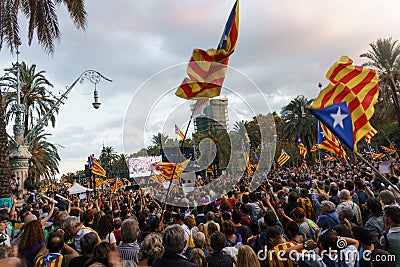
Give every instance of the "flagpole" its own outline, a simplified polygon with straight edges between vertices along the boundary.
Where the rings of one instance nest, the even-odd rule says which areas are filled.
[[[400,194],[400,191],[397,186],[393,185],[381,172],[377,169],[367,160],[358,152],[356,152],[356,155],[363,161],[379,176],[386,182],[390,185]]]
[[[165,200],[162,207],[162,211],[160,221],[161,223],[163,220],[164,213],[170,191],[172,185],[173,179],[176,169],[178,162],[175,162],[174,167],[172,173],[171,179],[168,187]],[[192,120],[193,119],[193,115],[196,109],[197,105],[197,100],[195,106],[193,109],[191,114],[190,119],[186,128],[182,142],[179,148],[179,152],[183,148],[185,139]]]

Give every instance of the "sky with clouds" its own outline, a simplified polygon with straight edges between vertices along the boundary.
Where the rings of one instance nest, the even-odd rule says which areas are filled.
[[[56,46],[54,55],[49,55],[33,41],[33,46],[21,45],[20,60],[30,64],[36,64],[38,70],[46,70],[46,77],[55,85],[52,91],[57,94],[68,86],[86,69],[95,69],[114,81],[110,83],[103,80],[97,85],[100,97],[101,107],[97,111],[91,107],[94,85],[87,81],[83,84],[77,84],[60,110],[55,128],[46,128],[52,135],[50,140],[60,145],[59,150],[61,158],[60,173],[83,169],[88,154],[99,155],[103,145],[112,146],[120,153],[132,153],[149,144],[149,137],[164,128],[172,137],[174,122],[183,127],[190,116],[189,102],[174,96],[174,91],[185,76],[186,63],[190,58],[193,48],[216,48],[234,0],[177,0],[163,1],[159,0],[133,1],[124,0],[114,1],[98,0],[86,2],[88,17],[88,26],[85,32],[76,29],[63,6],[59,7],[59,20],[62,38]],[[248,101],[255,112],[278,110],[299,94],[312,98],[317,97],[318,83],[327,84],[324,76],[329,67],[343,55],[349,56],[357,65],[366,62],[358,56],[369,50],[369,44],[380,38],[393,37],[396,41],[400,36],[398,24],[398,13],[400,2],[393,0],[380,2],[369,0],[352,0],[321,1],[313,0],[289,1],[240,0],[240,16],[239,37],[235,51],[230,60],[225,85],[241,94],[235,99],[228,89],[225,93],[239,119],[250,119],[252,114],[244,111],[239,102]],[[4,48],[0,52],[0,65],[2,69],[9,67],[16,57]],[[267,104],[254,93],[255,87],[264,94]],[[22,42],[26,44],[25,26],[21,25]],[[236,82],[245,76],[248,82]]]

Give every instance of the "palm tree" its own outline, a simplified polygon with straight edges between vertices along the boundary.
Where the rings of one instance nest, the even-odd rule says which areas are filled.
[[[400,107],[398,94],[399,90],[397,86],[400,80],[400,46],[397,40],[392,40],[392,37],[387,39],[379,39],[374,43],[370,43],[370,50],[366,53],[361,54],[360,57],[368,59],[369,61],[363,65],[372,67],[378,70],[379,74],[380,82],[380,89],[383,99],[387,103],[391,102],[394,107],[396,114],[399,128],[400,126]]]
[[[289,139],[295,141],[297,134],[299,134],[308,150],[310,149],[312,144],[314,144],[317,140],[317,119],[311,114],[307,108],[312,102],[314,100],[308,100],[305,96],[298,96],[287,105],[282,108],[281,116],[284,121],[282,132],[284,138]]]
[[[53,87],[52,83],[46,79],[44,75],[45,71],[36,72],[36,65],[34,64],[30,67],[23,61],[19,68],[20,81],[21,87],[21,101],[25,108],[24,117],[24,125],[25,135],[27,134],[30,128],[32,128],[34,122],[49,111],[51,107],[55,102],[55,100],[48,92],[46,88]],[[10,68],[4,70],[11,75],[7,75],[0,78],[0,86],[3,86],[10,90],[4,96],[5,107],[7,111],[6,116],[7,121],[12,117],[13,113],[12,107],[16,100],[16,91],[14,90],[18,85],[17,76],[18,78],[18,66]],[[56,120],[54,114],[49,118],[54,128]]]
[[[125,178],[129,178],[129,171],[127,163],[127,159],[125,154],[119,154],[113,164],[113,169],[117,172],[118,176]]]
[[[228,165],[231,152],[230,139],[229,134],[224,130],[220,129],[216,127],[210,127],[206,137],[211,139],[214,143],[215,144],[217,149],[216,154],[214,161],[215,169],[215,176],[219,170],[224,168]]]
[[[99,158],[101,166],[105,166],[104,168],[107,172],[107,176],[108,178],[112,177],[113,174],[112,165],[115,160],[117,160],[118,156],[118,155],[115,150],[112,146],[108,146],[110,147],[103,147]]]
[[[3,40],[11,51],[15,50],[20,45],[21,41],[19,29],[20,29],[19,22],[20,20],[19,11],[21,11],[28,21],[28,44],[31,45],[35,31],[39,44],[50,54],[54,53],[54,42],[60,39],[61,35],[60,33],[57,12],[58,5],[64,4],[67,8],[68,12],[76,27],[79,29],[85,30],[87,22],[86,19],[87,14],[85,9],[84,0],[57,0],[35,1],[1,0],[0,5],[1,16],[0,17],[0,50],[2,47]]]
[[[6,125],[4,116],[4,112],[1,88],[0,89],[0,198],[6,198],[11,196],[11,189],[10,184],[11,174],[9,158],[8,152],[8,142],[6,130]]]
[[[164,148],[168,142],[169,143],[173,140],[169,139],[169,136],[159,132],[157,135],[153,135],[151,141],[153,144],[153,146],[149,146],[147,149],[149,155],[154,155],[152,156],[159,155],[160,155],[160,150]]]
[[[32,155],[29,161],[30,165],[30,172],[35,174],[36,181],[41,177],[53,184],[55,183],[54,176],[59,172],[58,168],[60,159],[58,152],[57,147],[51,143],[47,141],[47,137],[51,134],[46,134],[42,128],[36,136],[32,137],[32,140],[29,140],[30,145],[29,150]]]

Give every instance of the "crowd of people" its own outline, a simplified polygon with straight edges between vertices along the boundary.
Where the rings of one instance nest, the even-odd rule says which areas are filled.
[[[54,267],[59,266],[108,266],[112,267],[135,266],[189,266],[234,266],[238,267],[251,266],[290,267],[296,266],[345,267],[384,266],[400,266],[400,198],[399,189],[400,163],[394,162],[386,180],[373,173],[369,167],[361,163],[353,163],[350,168],[341,165],[327,166],[311,166],[306,169],[293,167],[272,170],[264,174],[262,183],[253,192],[252,187],[253,177],[243,176],[237,184],[224,190],[224,194],[213,198],[204,195],[205,201],[195,206],[181,206],[165,205],[143,190],[121,190],[111,194],[111,188],[98,189],[95,194],[88,192],[85,197],[69,194],[63,186],[48,190],[45,194],[33,190],[25,194],[22,206],[17,207],[14,200],[13,208],[0,210],[0,266]]]

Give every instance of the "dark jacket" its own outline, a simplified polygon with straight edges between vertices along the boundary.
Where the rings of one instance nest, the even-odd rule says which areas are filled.
[[[228,255],[223,252],[214,252],[205,258],[205,261],[208,265],[208,267],[232,267],[234,262],[232,257]]]
[[[189,261],[181,255],[177,254],[164,254],[163,256],[153,261],[152,266],[153,267],[198,267],[197,265]]]

